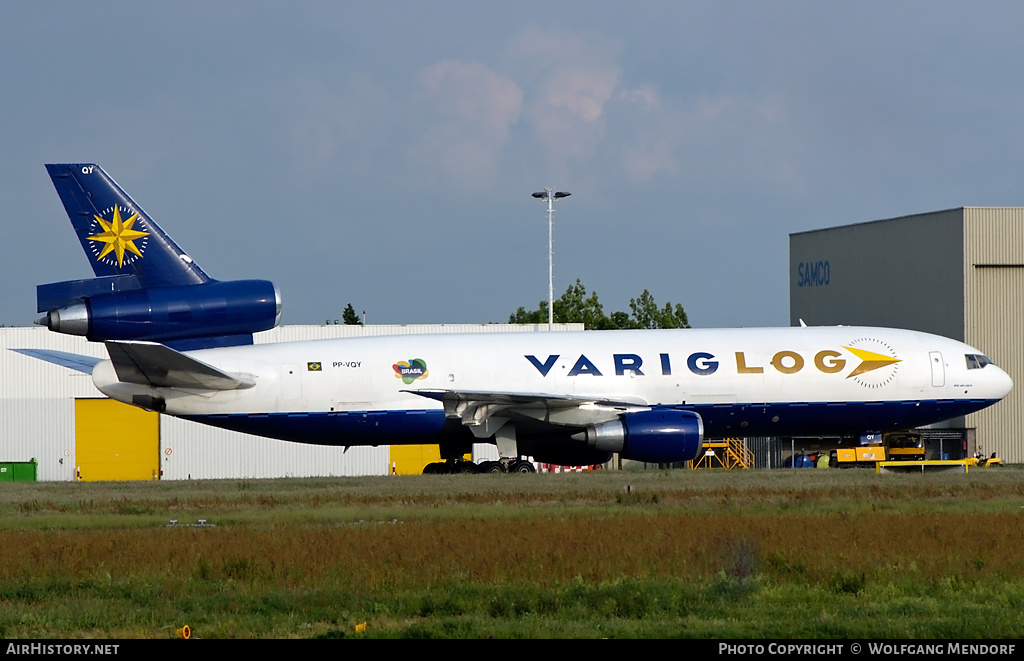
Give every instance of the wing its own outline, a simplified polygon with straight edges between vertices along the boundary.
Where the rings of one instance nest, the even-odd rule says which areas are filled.
[[[535,422],[560,427],[581,428],[614,419],[624,413],[650,410],[649,402],[635,397],[611,398],[600,396],[561,395],[546,393],[528,393],[424,389],[403,391],[442,402],[447,417],[461,420],[462,424],[468,426],[479,439],[493,435],[506,421],[513,420]]]
[[[95,357],[50,350],[36,349],[11,349],[12,351],[51,363],[59,365],[87,374],[91,374],[95,366],[104,359]]]
[[[118,379],[123,382],[162,387],[170,387],[209,390],[228,390],[250,388],[256,384],[250,376],[229,373],[163,345],[151,342],[111,342],[105,343]]]

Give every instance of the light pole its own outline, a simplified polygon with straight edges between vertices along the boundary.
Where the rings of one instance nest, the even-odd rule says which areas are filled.
[[[554,188],[546,187],[543,192],[536,192],[531,195],[535,198],[546,200],[548,209],[548,249],[549,293],[548,326],[549,331],[553,330],[553,209],[554,200],[570,196],[570,192],[554,192]]]

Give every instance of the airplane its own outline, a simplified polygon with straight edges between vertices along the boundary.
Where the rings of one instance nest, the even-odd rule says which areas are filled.
[[[281,319],[281,295],[274,284],[259,280],[220,282],[209,277],[97,164],[52,164],[45,166],[97,277],[37,286],[38,324],[105,344],[109,360],[51,351],[20,349],[22,353],[89,374],[98,390],[112,399],[200,423],[287,441],[336,446],[438,444],[445,462],[428,465],[427,472],[533,472],[528,455],[540,462],[565,465],[602,464],[617,452],[622,458],[654,463],[684,462],[700,455],[705,438],[850,435],[914,428],[978,411],[1003,399],[1013,387],[1010,377],[979,350],[955,340],[916,331],[862,326],[407,335],[253,344],[252,334],[275,327]],[[478,465],[458,460],[477,441],[496,445],[500,459]]]

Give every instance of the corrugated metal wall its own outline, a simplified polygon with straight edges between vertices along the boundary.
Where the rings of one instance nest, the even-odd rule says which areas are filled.
[[[254,336],[254,343],[266,343],[304,340],[387,335],[473,333],[530,332],[547,331],[547,324],[421,324],[352,326],[346,325],[329,324],[327,325],[302,325],[282,326]],[[553,330],[559,332],[584,330],[583,324],[555,324]]]
[[[385,475],[389,472],[390,446],[349,448],[308,445],[271,439],[228,431],[163,415],[161,427],[161,462],[162,479],[182,480],[193,479],[291,477]]]
[[[964,253],[965,279],[965,341],[983,351],[1014,379],[1015,387],[1008,397],[994,406],[967,417],[967,426],[977,428],[977,443],[987,455],[994,451],[1007,462],[1018,463],[1024,461],[1024,443],[1021,439],[1021,425],[1024,420],[1024,341],[1021,336],[1024,325],[1024,208],[989,208],[967,207],[965,212]]]
[[[36,457],[39,467],[38,479],[42,481],[73,480],[75,467],[74,409],[76,397],[100,397],[89,376],[11,351],[17,348],[40,348],[101,357],[105,357],[104,346],[89,343],[82,338],[53,333],[42,327],[25,328],[0,328],[0,441],[0,461],[26,461]]]

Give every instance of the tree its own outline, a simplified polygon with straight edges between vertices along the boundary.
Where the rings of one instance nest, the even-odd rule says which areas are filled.
[[[603,329],[608,327],[608,320],[595,292],[588,297],[586,290],[578,278],[574,285],[570,285],[564,294],[554,302],[554,318],[561,323],[583,323],[586,329]]]
[[[588,296],[585,287],[578,278],[560,298],[554,301],[554,321],[558,323],[583,323],[586,329],[594,330],[643,328],[647,329],[664,328],[689,328],[687,315],[680,304],[665,303],[664,308],[659,308],[650,292],[645,289],[640,297],[629,300],[630,313],[619,311],[606,315],[595,291]],[[509,317],[509,323],[536,324],[547,323],[548,301],[541,301],[536,310],[528,310],[521,306]]]
[[[351,303],[349,303],[343,311],[342,320],[345,325],[362,325],[362,321],[355,311]]]
[[[522,305],[509,317],[509,323],[514,324],[537,324],[546,323],[548,319],[548,301],[541,301],[537,310],[527,311]]]
[[[633,320],[636,324],[636,328],[652,329],[663,328],[689,328],[688,319],[683,307],[677,303],[673,309],[672,303],[667,303],[663,309],[658,308],[652,295],[645,289],[638,299],[630,299],[630,306]]]

